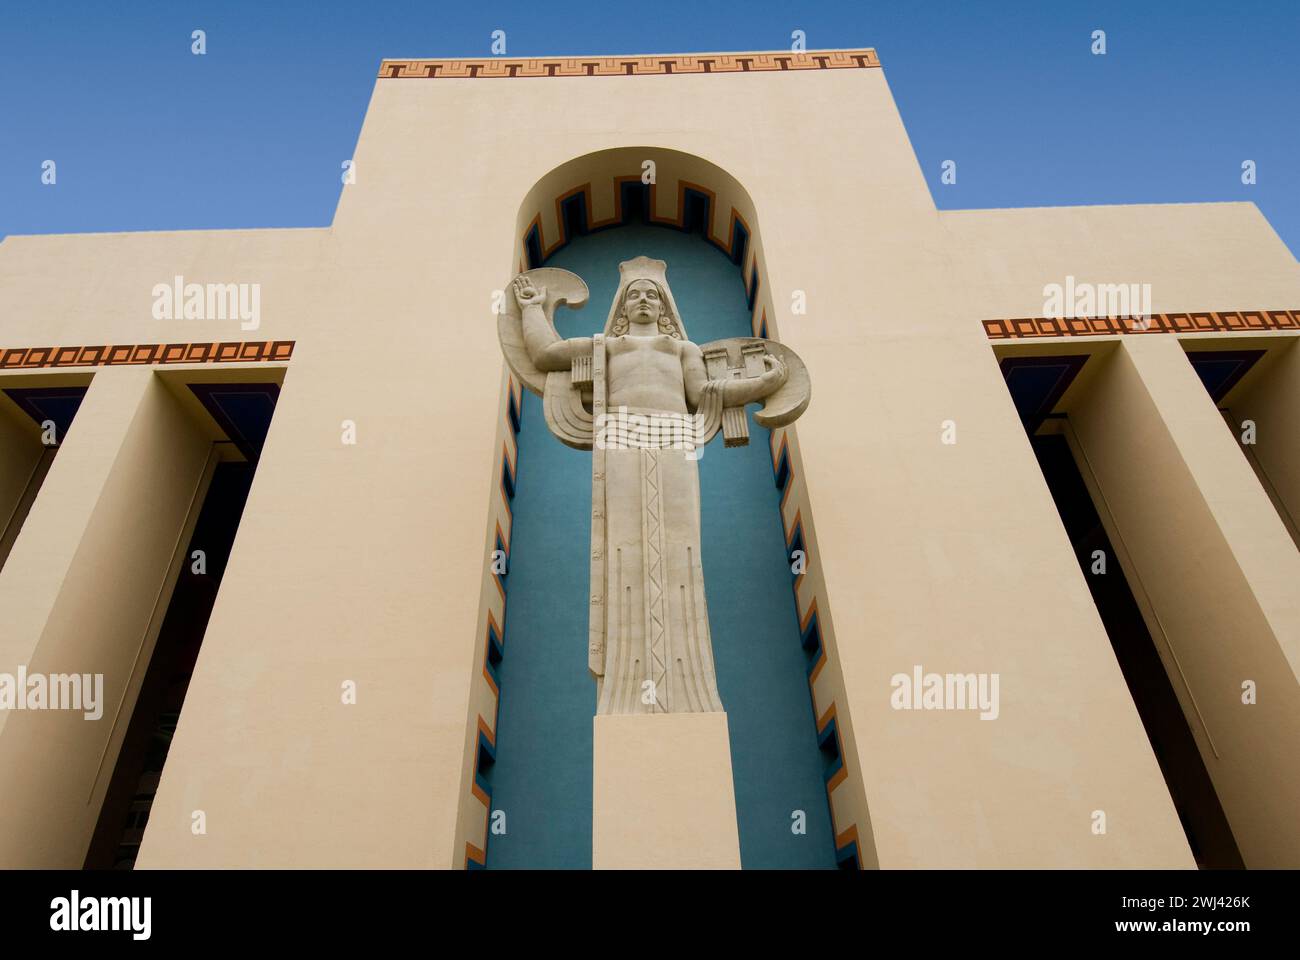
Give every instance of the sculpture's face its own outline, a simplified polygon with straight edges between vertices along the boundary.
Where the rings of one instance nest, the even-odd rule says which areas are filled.
[[[658,331],[658,323],[664,312],[664,305],[657,286],[650,280],[638,280],[630,284],[625,293],[623,311],[624,315],[633,327],[649,327],[654,331]]]

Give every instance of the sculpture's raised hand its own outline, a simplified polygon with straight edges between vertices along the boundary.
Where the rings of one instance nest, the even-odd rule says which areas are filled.
[[[764,387],[764,396],[771,394],[784,385],[788,377],[788,369],[783,361],[777,356],[770,354],[765,354],[762,359],[766,368],[759,378]]]
[[[521,309],[534,305],[542,306],[545,302],[546,296],[546,287],[539,285],[535,286],[527,276],[519,276],[513,282],[514,292]]]

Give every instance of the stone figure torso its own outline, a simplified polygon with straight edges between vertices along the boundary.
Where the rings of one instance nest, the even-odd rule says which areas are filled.
[[[608,390],[610,408],[625,406],[631,409],[668,411],[687,414],[685,384],[683,373],[683,342],[667,335],[659,334],[654,336],[619,336],[606,339]]]

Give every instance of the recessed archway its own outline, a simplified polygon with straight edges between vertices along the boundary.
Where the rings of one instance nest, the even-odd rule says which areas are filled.
[[[722,623],[714,625],[720,683],[729,714],[742,854],[748,864],[769,866],[858,866],[874,861],[874,852],[858,849],[866,808],[856,779],[850,784],[843,741],[849,727],[836,702],[842,683],[820,628],[817,597],[809,587],[804,522],[810,511],[800,482],[793,428],[758,431],[743,463],[736,453],[711,452],[701,470],[701,495],[705,502],[704,560],[712,621],[754,615],[742,632],[773,634],[769,654],[745,657]],[[467,792],[462,809],[467,865],[547,865],[546,855],[525,834],[542,828],[548,801],[536,794],[520,804],[520,783],[545,784],[553,806],[558,781],[570,809],[585,796],[587,817],[567,831],[564,843],[590,843],[590,720],[595,691],[581,667],[549,677],[555,662],[515,649],[551,641],[542,625],[558,616],[577,620],[561,630],[584,656],[577,621],[584,619],[589,463],[547,435],[532,397],[508,377],[501,423],[500,491],[488,523],[498,555],[509,558],[511,574],[495,576],[485,604],[473,736],[467,744]],[[749,194],[727,172],[699,157],[661,148],[631,147],[578,156],[542,177],[525,196],[516,217],[514,267],[562,266],[581,274],[593,288],[589,310],[556,318],[564,336],[589,334],[603,319],[619,260],[647,252],[670,263],[670,282],[690,289],[684,303],[699,301],[704,313],[682,307],[693,339],[753,335],[777,338],[764,272],[759,219]],[[773,750],[786,752],[817,789],[791,800],[767,775]],[[548,736],[571,738],[562,760],[538,749],[541,721],[568,696],[570,718]],[[745,675],[756,667],[777,685],[761,709],[746,703]],[[564,613],[552,595],[567,590],[573,603]],[[503,813],[508,825],[504,834],[490,828]],[[507,808],[529,808],[535,823]],[[488,838],[497,843],[497,856],[488,861]],[[748,677],[749,690],[761,687],[763,677]],[[553,556],[536,547],[563,545]]]

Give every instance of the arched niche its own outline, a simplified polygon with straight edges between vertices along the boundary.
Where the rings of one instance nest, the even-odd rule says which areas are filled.
[[[526,193],[516,215],[512,263],[518,271],[551,263],[579,239],[639,223],[700,235],[730,261],[742,280],[751,334],[779,340],[770,290],[766,284],[759,215],[749,194],[737,180],[716,164],[697,156],[665,148],[636,146],[599,151],[571,159],[542,176]],[[821,761],[821,775],[831,826],[834,863],[852,868],[873,866],[876,860],[860,771],[853,769],[852,727],[844,709],[843,684],[827,614],[828,605],[811,527],[811,508],[804,485],[795,430],[792,426],[771,431],[766,451],[776,489],[784,565],[796,554],[801,561],[788,579],[793,593],[794,624],[789,641],[800,648],[811,718],[805,717]],[[487,861],[493,811],[493,773],[497,763],[496,731],[501,714],[501,670],[510,648],[507,609],[510,576],[491,575],[485,590],[466,758],[467,791],[462,806],[461,827],[466,840],[466,867],[482,866]],[[514,524],[513,503],[521,469],[526,475],[529,463],[519,461],[519,432],[524,421],[525,390],[506,372],[501,412],[488,545],[498,556],[509,557]],[[603,319],[607,305],[594,299],[587,310]]]

